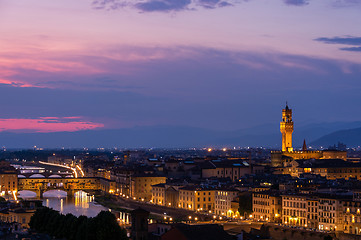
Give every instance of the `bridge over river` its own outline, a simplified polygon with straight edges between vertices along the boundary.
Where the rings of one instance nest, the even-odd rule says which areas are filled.
[[[39,172],[35,173],[32,171],[26,171],[26,167],[17,177],[18,181],[17,187],[17,191],[21,191],[25,190],[32,191],[36,193],[37,197],[42,198],[44,193],[50,190],[62,190],[66,192],[69,197],[74,196],[75,192],[82,190],[84,191],[91,190],[100,190],[106,192],[115,192],[115,182],[108,179],[96,177],[84,177],[83,171],[78,167],[73,168],[68,166],[43,162],[38,162],[43,166],[50,169],[55,168],[61,169],[61,168],[65,169],[65,172],[61,171],[57,171],[57,174],[55,171],[47,170],[43,172]]]

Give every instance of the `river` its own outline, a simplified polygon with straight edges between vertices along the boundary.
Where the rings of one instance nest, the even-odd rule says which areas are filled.
[[[94,196],[90,195],[83,191],[76,192],[73,198],[68,198],[66,192],[59,190],[52,190],[44,193],[44,198],[42,199],[43,203],[43,206],[49,207],[54,209],[64,214],[70,213],[76,216],[84,215],[85,216],[92,217],[96,216],[99,212],[104,211],[108,211],[109,209],[102,206],[94,202]],[[30,191],[20,191],[18,197],[25,199],[29,199],[33,198],[37,195]]]
[[[60,212],[61,213],[66,214],[70,213],[76,216],[80,216],[83,215],[89,217],[95,217],[99,212],[104,211],[108,211],[110,209],[98,204],[94,200],[94,195],[89,195],[83,191],[79,191],[75,193],[73,198],[67,197],[67,193],[63,191],[59,190],[50,190],[50,191],[43,193],[42,205],[51,208]],[[129,213],[123,212],[113,212],[116,216],[119,224],[129,224],[130,218]],[[29,191],[20,191],[18,197],[25,199],[32,199],[36,198],[36,193]]]

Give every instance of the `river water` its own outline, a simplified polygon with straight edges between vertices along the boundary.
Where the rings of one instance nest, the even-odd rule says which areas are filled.
[[[80,216],[83,215],[89,217],[95,217],[99,212],[104,211],[108,211],[110,209],[98,204],[94,200],[94,195],[89,195],[83,191],[79,191],[75,193],[73,198],[67,197],[67,193],[63,191],[59,190],[50,190],[50,191],[43,193],[42,205],[51,208],[60,212],[61,213],[66,214],[70,213],[76,216]],[[129,224],[130,218],[129,213],[123,212],[113,212],[117,218],[120,225],[125,224]],[[25,199],[33,199],[37,197],[35,192],[28,191],[20,191],[18,197]]]
[[[54,209],[64,214],[70,213],[76,216],[84,215],[85,216],[92,217],[96,216],[99,212],[104,211],[108,211],[109,209],[102,206],[94,202],[94,196],[88,194],[82,191],[76,192],[73,198],[68,198],[66,192],[59,190],[52,190],[44,193],[44,198],[42,199],[43,205]],[[36,197],[36,194],[30,191],[20,191],[18,197],[25,199],[30,199]]]

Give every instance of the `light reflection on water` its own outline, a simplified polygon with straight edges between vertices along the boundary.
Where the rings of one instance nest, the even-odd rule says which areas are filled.
[[[101,211],[106,210],[104,211],[110,210],[94,202],[94,196],[90,195],[87,195],[87,193],[82,191],[76,192],[73,198],[68,198],[65,191],[58,190],[52,190],[44,193],[43,205],[54,209],[64,214],[70,213],[76,216],[84,215],[90,217],[94,217]],[[34,193],[27,191],[20,191],[19,197],[26,199],[27,198],[34,198]]]

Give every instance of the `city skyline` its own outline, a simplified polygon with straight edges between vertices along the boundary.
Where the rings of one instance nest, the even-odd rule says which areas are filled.
[[[361,32],[351,24],[360,19],[361,2],[350,0],[318,1],[295,0],[275,1],[254,0],[244,1],[190,0],[174,1],[170,0],[124,1],[119,0],[97,1],[4,1],[0,2],[0,45],[0,90],[2,115],[0,130],[20,133],[115,129],[152,126],[181,126],[230,131],[279,122],[279,111],[287,100],[294,110],[297,124],[332,122],[355,122],[361,119],[359,104],[361,100],[360,92],[361,60],[360,56]]]

